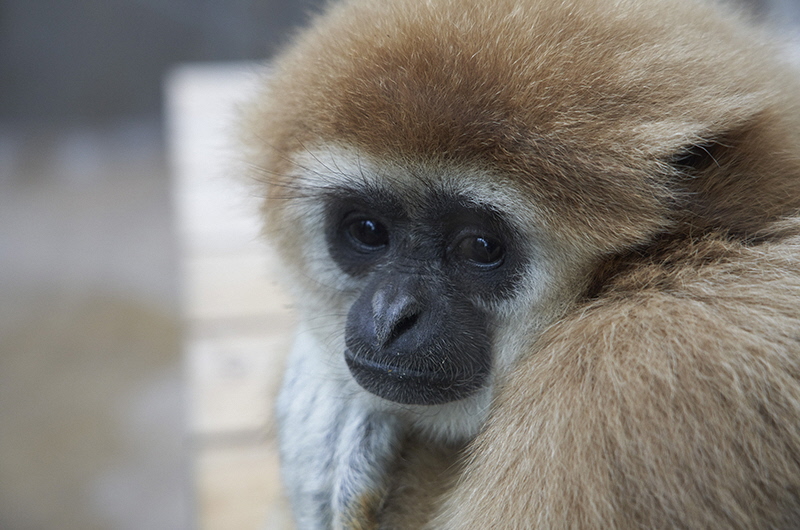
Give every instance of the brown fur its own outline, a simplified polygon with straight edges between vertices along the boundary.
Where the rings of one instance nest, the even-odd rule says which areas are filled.
[[[547,2],[505,0],[486,2],[451,0],[432,2],[375,0],[344,3],[333,8],[277,62],[275,77],[255,128],[263,141],[273,149],[264,165],[279,176],[289,174],[287,155],[325,142],[350,145],[376,157],[414,157],[471,161],[497,169],[526,185],[534,200],[552,214],[552,228],[602,249],[617,248],[643,239],[677,218],[702,229],[721,227],[746,233],[797,208],[799,164],[795,149],[800,141],[795,95],[783,85],[797,86],[770,58],[774,51],[761,45],[759,33],[701,3],[688,1],[630,2],[615,10],[602,0]],[[708,171],[712,178],[681,179],[666,162],[683,148],[705,140],[716,140],[728,147]],[[280,215],[280,205],[270,205],[268,212]]]
[[[800,235],[800,83],[775,61],[760,32],[718,6],[686,0],[611,3],[605,0],[392,0],[352,0],[333,6],[278,59],[266,92],[250,118],[256,164],[268,177],[267,230],[287,259],[301,267],[297,246],[304,236],[283,221],[286,198],[303,192],[293,185],[295,155],[326,144],[353,148],[371,158],[471,164],[489,170],[525,190],[525,199],[540,209],[549,232],[593,257],[594,279],[589,293],[530,346],[496,400],[488,424],[469,449],[463,470],[456,472],[458,484],[416,478],[426,459],[410,458],[389,501],[387,528],[401,528],[406,506],[426,505],[438,513],[430,528],[800,528]],[[709,153],[693,170],[672,163],[696,144]],[[446,490],[441,503],[429,490]]]

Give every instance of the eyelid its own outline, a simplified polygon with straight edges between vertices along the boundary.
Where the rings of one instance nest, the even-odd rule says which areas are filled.
[[[495,230],[490,227],[473,225],[463,225],[454,230],[452,230],[448,236],[448,249],[452,248],[462,240],[467,237],[479,237],[496,240],[502,242],[503,238],[497,235]]]

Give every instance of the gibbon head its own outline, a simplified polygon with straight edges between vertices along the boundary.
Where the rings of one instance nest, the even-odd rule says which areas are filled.
[[[352,0],[333,5],[276,60],[261,97],[248,116],[255,164],[266,186],[266,229],[286,263],[302,318],[325,346],[326,365],[345,385],[354,383],[387,402],[405,407],[469,403],[484,406],[491,387],[549,324],[587,294],[604,262],[626,252],[646,252],[659,242],[720,230],[737,237],[755,237],[764,223],[786,214],[798,183],[771,179],[775,168],[789,164],[779,146],[800,139],[788,137],[787,95],[780,93],[782,71],[773,66],[772,49],[752,45],[760,38],[737,20],[703,3],[676,1],[642,2],[499,0]]]

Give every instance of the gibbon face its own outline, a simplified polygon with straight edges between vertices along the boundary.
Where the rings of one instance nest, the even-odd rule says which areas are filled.
[[[345,331],[345,360],[355,380],[365,389],[388,400],[405,404],[433,405],[465,398],[481,388],[487,381],[492,362],[489,304],[510,297],[519,278],[522,264],[513,232],[499,213],[445,192],[417,198],[411,205],[395,190],[340,190],[341,199],[331,201],[327,225],[330,254],[342,270],[363,282],[358,297],[349,309]]]
[[[703,2],[609,2],[601,1],[353,0],[334,5],[276,61],[262,98],[250,117],[256,164],[267,182],[266,229],[285,261],[301,315],[319,344],[324,369],[347,389],[362,388],[390,403],[425,406],[467,402],[465,416],[483,416],[493,386],[545,329],[579,301],[602,292],[607,262],[626,253],[644,253],[658,241],[720,231],[745,239],[797,207],[798,181],[784,178],[789,156],[780,146],[799,139],[777,80],[784,76],[755,32]]]
[[[305,243],[293,250],[303,254],[298,302],[302,311],[312,316],[313,331],[326,346],[325,364],[330,376],[360,386],[371,394],[400,405],[442,405],[458,401],[456,416],[477,415],[485,407],[494,368],[512,363],[522,330],[543,327],[560,313],[583,272],[575,255],[573,271],[558,271],[566,253],[544,235],[537,235],[534,210],[514,214],[519,207],[518,192],[510,181],[502,190],[482,170],[445,164],[373,161],[366,156],[330,147],[300,156],[298,184],[283,203],[286,227]]]

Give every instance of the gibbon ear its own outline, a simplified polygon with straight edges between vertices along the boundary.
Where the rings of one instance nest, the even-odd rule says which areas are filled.
[[[800,160],[785,146],[795,144],[800,140],[794,132],[796,125],[791,123],[794,117],[778,116],[768,109],[755,115],[735,127],[718,134],[704,135],[708,139],[686,146],[672,156],[668,163],[680,174],[678,186],[690,195],[684,210],[686,226],[693,232],[724,232],[733,237],[749,238],[773,222],[796,213],[796,197],[800,196]]]
[[[669,164],[683,174],[692,177],[714,165],[719,165],[718,159],[727,147],[723,144],[715,140],[708,140],[693,144],[688,145],[670,159]]]

